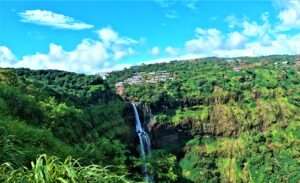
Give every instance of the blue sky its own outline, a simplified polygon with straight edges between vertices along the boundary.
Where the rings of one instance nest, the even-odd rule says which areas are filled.
[[[133,65],[144,63],[166,62],[175,59],[183,59],[212,56],[226,57],[247,56],[255,56],[275,54],[300,54],[300,0],[294,0],[166,0],[128,1],[124,0],[112,1],[90,0],[86,1],[56,0],[43,2],[22,0],[9,1],[4,0],[0,2],[0,67],[26,67],[34,69],[58,69],[84,73],[95,73],[121,69]]]

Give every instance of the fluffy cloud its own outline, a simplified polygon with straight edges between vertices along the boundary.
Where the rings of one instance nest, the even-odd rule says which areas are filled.
[[[165,48],[165,52],[169,55],[171,56],[175,56],[179,54],[178,51],[178,49],[170,46],[169,46]]]
[[[101,41],[102,39],[103,44],[113,52],[114,58],[115,59],[121,59],[126,56],[135,54],[134,53],[134,50],[130,47],[127,46],[138,44],[138,41],[131,38],[125,37],[120,37],[118,33],[111,28],[109,26],[98,31],[97,32],[100,39]]]
[[[8,48],[4,46],[0,46],[0,67],[8,67],[14,63],[16,59],[14,55],[9,48]]]
[[[59,45],[51,43],[49,47],[49,53],[45,54],[38,53],[30,56],[25,56],[13,66],[20,67],[29,67],[32,69],[55,69],[71,71],[77,72],[92,73],[97,72],[98,69],[105,66],[106,61],[110,58],[110,54],[102,42],[91,40],[84,40],[72,51],[66,51]]]
[[[243,49],[221,50],[215,50],[214,54],[217,56],[223,57],[227,57],[248,56],[263,56],[277,54],[299,54],[300,52],[300,34],[292,36],[283,35],[279,35],[274,39],[270,41],[270,44],[266,45],[258,41],[256,41],[248,42]]]
[[[243,33],[248,36],[256,36],[261,33],[262,29],[261,30],[261,26],[259,26],[256,22],[252,22],[244,21],[243,24],[243,29],[244,27]]]
[[[230,49],[223,47],[221,47],[217,49],[212,50],[209,52],[186,52],[186,54],[181,56],[177,58],[171,58],[174,60],[187,57],[188,58],[198,58],[215,56],[220,57],[229,57],[252,56],[264,56],[278,54],[292,54],[290,55],[300,54],[300,34],[297,35],[293,36],[291,36],[281,35],[276,38],[278,39],[269,40],[269,44],[264,44],[263,42],[255,41],[253,41],[245,42],[242,48],[234,48]]]
[[[279,30],[289,30],[292,28],[300,28],[300,1],[298,0],[286,0],[285,3],[285,5],[282,11],[279,13],[278,18],[279,18],[281,22],[279,26],[278,27]]]
[[[226,44],[226,47],[229,48],[237,48],[242,47],[244,42],[245,42],[247,38],[242,34],[238,32],[233,32],[229,34],[228,37]]]
[[[274,39],[269,39],[267,44],[264,43],[264,40],[257,39],[251,40],[246,40],[242,43],[243,47],[238,46],[241,42],[240,36],[244,36],[240,33],[231,33],[231,35],[237,35],[230,38],[226,40],[232,40],[234,46],[232,48],[228,47],[219,47],[208,52],[198,51],[200,52],[190,52],[190,54],[193,54],[199,57],[207,57],[211,56],[226,57],[252,56],[261,56],[277,54],[300,54],[300,34],[292,35],[294,36],[289,36],[284,34],[280,34],[276,35]]]
[[[225,18],[225,22],[227,22],[229,28],[235,28],[235,31],[241,29],[242,31],[241,33],[245,36],[253,37],[258,36],[262,36],[268,32],[272,31],[271,30],[271,26],[269,22],[269,14],[270,13],[266,12],[261,15],[261,20],[259,20],[263,23],[259,24],[258,22],[254,21],[250,21],[246,18],[240,19],[234,16],[229,16]]]
[[[39,10],[27,10],[18,14],[22,17],[21,21],[23,22],[30,23],[47,26],[63,29],[80,30],[85,29],[89,29],[94,27],[93,25],[82,22],[74,19],[74,18],[60,14],[50,11],[45,10],[41,10],[37,9]]]
[[[154,56],[156,56],[160,54],[160,50],[159,47],[156,46],[154,47],[150,50],[150,53]]]
[[[127,37],[120,37],[118,33],[111,28],[110,27],[106,27],[104,28],[103,28],[98,31],[97,32],[99,36],[100,39],[106,44],[112,44],[125,45],[129,45],[138,43],[138,41]]]
[[[208,52],[212,50],[216,49],[220,47],[222,43],[222,36],[220,31],[216,29],[208,29],[206,30],[201,28],[197,28],[195,32],[196,32],[196,38],[188,41],[185,44],[185,46],[188,52],[192,53],[203,52]]]
[[[194,38],[185,42],[186,55],[193,55],[193,57],[206,57],[210,56],[227,57],[250,56],[259,56],[277,54],[300,54],[300,33],[290,34],[284,34],[276,31],[276,24],[271,25],[268,20],[269,14],[264,12],[261,16],[261,23],[244,19],[240,25],[235,24],[237,18],[233,17],[227,18],[228,26],[230,28],[237,28],[232,32],[223,32],[214,28],[206,29],[196,28],[196,33]],[[294,15],[289,23],[284,19],[289,16],[284,14],[296,14],[300,11],[300,7],[295,9],[300,3],[300,1],[289,1],[287,8],[279,13],[279,17],[281,17],[281,26],[293,25],[294,26],[298,24]]]
[[[198,28],[194,31],[196,32],[195,37],[196,38],[186,41],[185,46],[187,53],[192,54],[197,54],[201,53],[210,54],[215,50],[224,49],[234,49],[238,48],[243,47],[245,42],[246,42],[247,38],[244,34],[236,31],[228,33],[229,34],[223,34],[220,30],[216,29],[206,29]]]
[[[52,43],[49,46],[49,52],[45,54],[46,53],[37,53],[33,55],[29,55],[25,56],[19,60],[17,60],[11,51],[7,47],[0,46],[0,66],[5,67],[24,67],[34,69],[56,69],[69,71],[81,73],[96,73],[105,71],[109,71],[113,69],[117,69],[129,66],[118,62],[120,59],[130,55],[134,54],[134,50],[133,46],[137,43],[135,40],[128,38],[119,36],[117,32],[110,28],[104,28],[98,31],[99,35],[99,39],[95,40],[87,39],[82,40],[76,47],[73,51],[67,51],[62,48],[62,46]]]

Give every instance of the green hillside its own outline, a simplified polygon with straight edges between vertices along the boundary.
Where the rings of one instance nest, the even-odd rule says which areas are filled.
[[[141,166],[145,165],[154,182],[163,183],[200,183],[204,182],[223,183],[252,183],[279,182],[296,183],[300,181],[300,63],[295,56],[269,56],[265,57],[227,59],[223,58],[210,58],[137,66],[121,71],[110,73],[105,80],[95,75],[86,75],[52,70],[0,69],[0,182],[50,183],[63,182],[94,182],[107,183],[144,182]],[[144,159],[138,157],[139,144],[138,137],[135,131],[133,110],[129,104],[130,100],[137,102],[141,119],[151,138],[152,152]],[[115,86],[122,86],[124,90],[119,97],[114,90]]]
[[[9,167],[16,169],[17,172],[10,172],[13,174],[21,174],[31,170],[22,170],[23,166],[32,167],[31,162],[34,162],[41,154],[48,154],[48,160],[41,157],[36,163],[43,168],[42,165],[63,169],[64,158],[71,157],[78,160],[82,166],[89,166],[96,163],[99,167],[90,167],[91,171],[105,171],[100,169],[109,166],[106,173],[112,172],[116,174],[127,175],[128,171],[126,160],[128,160],[129,147],[132,141],[131,126],[123,115],[126,109],[126,104],[110,90],[107,84],[99,76],[89,76],[59,71],[33,71],[25,69],[0,69],[0,164],[6,163],[10,163]],[[5,177],[9,168],[3,165],[0,169],[0,182],[22,182],[21,179],[9,180]],[[76,165],[71,163],[73,160],[65,162],[71,171],[72,167]],[[94,179],[104,183],[104,179],[100,181],[102,175],[100,174]],[[88,171],[89,167],[83,167],[87,170],[75,170],[78,171]],[[34,180],[29,178],[24,182],[31,182]],[[62,175],[62,179],[71,180]],[[49,175],[54,172],[48,172]],[[61,165],[58,161],[62,161]],[[54,180],[50,182],[58,182]],[[77,182],[75,178],[73,182]]]
[[[300,151],[299,147],[300,139],[300,107],[299,103],[300,93],[300,72],[295,56],[269,56],[267,57],[226,59],[218,58],[210,58],[140,66],[113,73],[107,78],[111,85],[122,81],[125,89],[123,97],[141,102],[150,108],[153,116],[149,124],[154,144],[159,149],[163,149],[177,156],[176,166],[180,167],[184,181],[199,182],[300,182]],[[134,84],[127,82],[126,78],[142,75],[148,76],[150,72],[160,73],[167,72],[171,77],[164,82],[149,83],[146,78],[143,83]]]

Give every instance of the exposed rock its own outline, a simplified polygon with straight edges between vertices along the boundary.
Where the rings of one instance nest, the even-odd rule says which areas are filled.
[[[187,141],[191,139],[192,137],[189,130],[186,129],[190,129],[185,126],[186,125],[174,126],[170,124],[160,124],[156,123],[156,124],[149,125],[150,127],[151,136],[152,140],[152,144],[153,148],[165,149],[166,150],[176,154],[181,153],[181,151]]]

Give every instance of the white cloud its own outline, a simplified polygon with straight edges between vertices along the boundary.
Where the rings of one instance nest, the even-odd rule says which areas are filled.
[[[106,27],[97,31],[99,37],[105,44],[109,44],[126,45],[137,44],[138,42],[138,41],[131,38],[125,37],[120,37],[118,33],[111,28],[110,27]]]
[[[12,52],[7,48],[3,46],[0,46],[0,67],[24,67],[34,69],[56,69],[69,71],[81,73],[96,73],[129,66],[129,65],[119,62],[120,59],[135,53],[133,47],[135,43],[131,42],[123,41],[131,38],[124,38],[120,36],[114,30],[110,28],[111,34],[113,31],[116,36],[100,36],[100,39],[95,40],[89,39],[84,39],[78,44],[74,50],[68,51],[64,50],[62,46],[52,43],[49,46],[49,53],[38,53],[31,55],[27,55],[18,60],[17,60]],[[103,28],[97,32],[105,32],[108,28]],[[106,41],[110,42],[108,45]]]
[[[213,56],[220,57],[233,57],[248,56],[252,57],[257,56],[264,56],[278,54],[289,54],[291,55],[300,54],[300,33],[293,36],[288,36],[284,34],[277,35],[276,39],[270,40],[270,43],[268,45],[264,44],[258,40],[250,41],[245,41],[243,48],[239,47],[233,48],[221,47],[221,46],[208,52],[202,52],[204,51],[196,52],[188,52],[188,49],[185,54],[181,55],[162,58],[151,60],[142,62],[146,64],[157,63],[166,63],[175,60],[185,60],[199,58],[209,57]]]
[[[244,21],[243,24],[243,29],[244,27],[243,33],[248,36],[258,36],[256,35],[260,34],[261,30],[261,26],[259,26],[256,22],[252,22]]]
[[[300,1],[298,0],[286,0],[285,5],[285,6],[279,14],[278,17],[280,21],[280,25],[278,27],[279,30],[289,30],[292,28],[300,28]]]
[[[231,48],[229,49],[236,48],[242,47],[242,46],[245,42],[247,38],[242,34],[238,32],[233,32],[229,34],[228,37],[226,44],[226,47]]]
[[[119,39],[119,37],[118,33],[111,29],[112,28],[107,27],[102,29],[98,31],[97,31],[100,38],[101,39],[102,39],[104,43],[109,43],[114,42]]]
[[[66,51],[59,45],[51,43],[49,46],[49,52],[46,54],[37,53],[33,55],[25,56],[14,65],[16,67],[28,67],[32,69],[56,69],[76,72],[91,73],[97,72],[98,69],[104,66],[105,63],[110,57],[109,53],[102,42],[91,40],[86,39],[79,43],[75,49],[71,51]]]
[[[85,29],[89,29],[94,27],[93,25],[82,22],[74,19],[74,18],[53,12],[52,11],[42,10],[36,9],[38,10],[27,10],[18,14],[22,17],[21,21],[23,22],[30,23],[47,26],[63,29],[80,30]]]
[[[185,42],[185,46],[186,54],[190,54],[202,56],[219,56],[223,57],[234,56],[243,56],[241,55],[249,56],[262,55],[262,53],[259,49],[265,50],[267,53],[271,53],[276,54],[276,51],[272,52],[271,49],[272,47],[277,46],[277,42],[274,42],[274,39],[278,36],[269,22],[269,14],[266,12],[261,15],[260,24],[255,21],[250,21],[245,18],[241,20],[238,19],[234,16],[229,16],[225,19],[228,23],[229,28],[235,28],[235,30],[231,32],[223,32],[215,28],[204,29],[202,28],[196,28],[195,32],[195,37]],[[237,24],[237,22],[241,22],[242,20],[242,24]]]
[[[216,49],[220,47],[222,43],[222,36],[220,31],[216,29],[208,29],[206,30],[201,28],[197,28],[195,32],[196,32],[196,38],[193,39],[186,42],[185,44],[186,50],[190,53],[208,52],[212,50]]]
[[[120,59],[126,56],[135,54],[134,53],[134,50],[131,48],[125,48],[128,47],[129,45],[133,45],[138,43],[140,42],[131,38],[118,36],[120,35],[110,27],[106,27],[97,31],[99,37],[105,45],[105,46],[110,48],[112,50],[115,59]]]
[[[0,67],[8,67],[13,64],[16,59],[14,55],[9,48],[0,45]]]
[[[153,56],[156,56],[160,54],[160,48],[156,46],[152,48],[151,51],[150,51]]]
[[[145,61],[145,63],[156,63],[167,62],[173,60],[189,59],[201,57],[217,56],[222,57],[257,56],[276,54],[300,54],[300,33],[284,34],[283,30],[290,30],[293,28],[300,28],[300,18],[299,14],[300,8],[300,1],[293,0],[289,0],[285,7],[280,11],[278,24],[270,24],[268,13],[262,13],[261,20],[251,21],[246,18],[238,19],[234,16],[230,16],[226,18],[229,28],[236,28],[230,32],[224,32],[218,29],[214,28],[205,29],[201,28],[195,28],[195,36],[186,41],[182,47],[177,47],[169,46],[161,50],[156,46],[150,49],[150,53],[155,56],[162,55],[161,52],[167,53],[167,57],[153,60]],[[120,36],[118,32],[109,27],[106,27],[96,31],[99,39],[93,40],[89,39],[85,39],[80,42],[74,50],[68,51],[64,50],[61,45],[53,44],[49,44],[49,53],[37,53],[33,55],[28,55],[18,60],[14,56],[10,49],[4,46],[0,46],[0,66],[25,67],[29,67],[35,69],[58,69],[77,72],[92,73],[120,69],[131,66],[131,64],[120,63],[119,60],[135,54],[134,46],[141,42],[128,37]],[[173,2],[169,1],[165,1],[166,7],[173,6]]]
[[[170,46],[169,46],[165,48],[165,52],[169,55],[171,56],[175,56],[179,54],[178,51],[178,49]]]
[[[207,57],[212,56],[227,57],[250,56],[257,56],[277,54],[300,54],[300,33],[290,34],[283,34],[277,31],[276,30],[276,24],[271,25],[269,22],[269,14],[266,12],[261,15],[261,20],[259,24],[255,21],[249,21],[245,18],[239,26],[235,24],[236,19],[232,16],[227,20],[229,24],[229,28],[232,27],[236,28],[235,31],[227,33],[228,32],[221,32],[220,30],[213,28],[208,29],[196,28],[196,32],[195,37],[185,42],[186,55],[197,55],[200,57]],[[298,10],[300,11],[300,7]],[[291,8],[290,6],[287,7]]]

